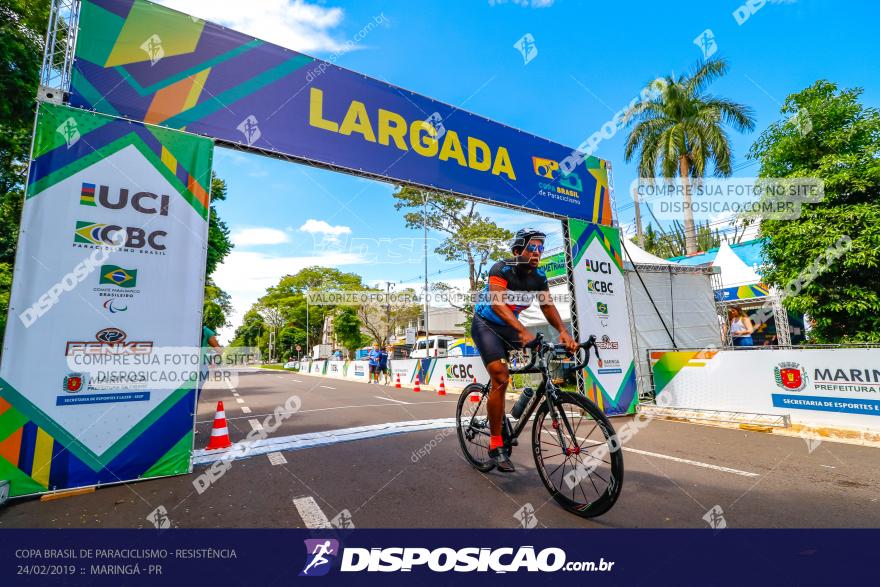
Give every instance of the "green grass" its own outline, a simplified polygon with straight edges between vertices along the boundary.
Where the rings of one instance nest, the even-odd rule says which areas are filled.
[[[283,363],[280,363],[276,364],[262,364],[260,368],[269,369],[287,371],[291,371],[293,370],[285,369],[283,367]]]

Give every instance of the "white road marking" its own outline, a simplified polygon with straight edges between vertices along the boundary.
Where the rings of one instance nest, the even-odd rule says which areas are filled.
[[[237,444],[228,449],[208,451],[204,450],[196,450],[193,454],[193,464],[197,465],[208,464],[224,458],[239,459],[279,451],[304,449],[335,444],[343,442],[367,439],[404,433],[451,428],[455,423],[455,418],[441,418],[441,419],[406,421],[388,423],[288,436],[258,439],[248,444]]]
[[[376,397],[376,398],[401,404],[406,404],[408,405],[412,403],[399,400],[381,396],[373,396]]]
[[[330,528],[331,524],[326,516],[316,502],[312,496],[295,498],[293,502],[307,529],[308,528]]]
[[[274,452],[272,453],[268,453],[268,458],[271,464],[275,466],[286,464],[288,462],[282,453],[278,452]]]
[[[262,425],[258,419],[249,419],[248,421],[254,431],[259,431],[263,430],[263,429]]]
[[[748,477],[758,477],[759,474],[721,466],[691,460],[653,452],[636,449],[624,446],[622,450],[646,456],[663,459],[690,465]],[[577,437],[580,442],[590,442],[593,446],[597,446],[603,443],[588,439]],[[557,438],[546,429],[543,432],[555,438]]]
[[[244,400],[239,397],[234,399],[236,400],[235,401],[240,404],[244,404],[245,402]]]
[[[334,390],[337,388],[328,386],[322,385],[318,386],[324,388]]]
[[[336,406],[332,407],[309,409],[311,410],[301,410],[294,412],[280,412],[281,415],[297,413],[300,414],[333,410],[344,409],[370,408],[375,407],[393,407],[388,404],[362,404],[360,405]],[[458,400],[441,400],[437,401],[407,402],[407,405],[412,405],[417,407],[439,403],[454,403]],[[268,413],[258,414],[258,416],[263,417],[273,415],[273,411]],[[227,420],[235,420],[243,418],[242,415],[237,417],[227,417]],[[198,421],[196,423],[212,423],[213,419]]]
[[[246,406],[241,406],[241,409],[243,413],[247,414],[251,414],[251,412],[252,412],[250,408]]]
[[[240,397],[239,393],[234,391],[233,390],[232,395],[235,397]]]
[[[624,451],[632,452],[636,454],[669,460],[681,463],[723,472],[735,474],[747,477],[758,477],[759,474],[731,468],[681,458],[627,447],[623,447]]]
[[[302,382],[301,380],[291,379],[291,381],[299,383],[303,383]]]

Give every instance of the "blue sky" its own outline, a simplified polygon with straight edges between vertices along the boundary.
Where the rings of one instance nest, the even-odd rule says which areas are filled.
[[[710,91],[753,107],[758,129],[749,135],[733,134],[734,166],[744,164],[749,147],[768,124],[780,118],[779,109],[787,96],[824,77],[844,87],[861,86],[865,104],[878,105],[880,80],[875,39],[880,7],[876,2],[784,1],[768,2],[740,25],[733,15],[740,1],[627,2],[519,1],[350,2],[329,0],[317,3],[282,0],[165,0],[165,4],[336,63],[566,145],[576,146],[597,130],[656,76],[691,69],[703,56],[694,39],[710,28],[718,45],[715,55],[729,59],[730,73],[712,86]],[[332,265],[361,275],[368,281],[418,282],[422,277],[421,242],[405,262],[388,263],[381,249],[349,250],[351,239],[421,237],[421,232],[406,229],[400,212],[394,211],[390,185],[219,148],[215,155],[215,171],[228,182],[229,196],[218,208],[236,238],[237,248],[217,274],[218,283],[232,294],[237,313],[224,339],[234,330],[242,311],[282,276],[312,264]],[[596,155],[612,162],[620,224],[629,231],[634,217],[627,187],[636,176],[634,165],[623,162],[624,131],[599,145]],[[549,244],[558,246],[558,223],[494,208],[484,208],[493,219],[514,229],[522,224],[539,224],[557,232]],[[461,283],[463,271],[431,254],[428,278]],[[539,53],[527,65],[513,45],[527,32],[533,36]],[[379,20],[352,51],[333,57],[339,49],[375,19]],[[755,175],[754,165],[742,168],[738,176]]]

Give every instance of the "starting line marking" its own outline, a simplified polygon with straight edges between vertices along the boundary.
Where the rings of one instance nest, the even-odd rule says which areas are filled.
[[[345,442],[413,432],[451,428],[455,423],[455,418],[443,418],[439,419],[404,421],[334,430],[281,437],[273,437],[256,440],[247,444],[238,443],[227,449],[209,451],[202,449],[193,452],[193,465],[209,464],[224,458],[235,460],[279,451],[296,450],[330,445]]]
[[[312,496],[294,498],[293,502],[307,529],[308,528],[330,528],[332,527],[328,519],[316,502]]]
[[[412,402],[407,402],[400,400],[395,399],[381,396],[373,396],[376,397],[376,398],[401,404],[409,404]]]

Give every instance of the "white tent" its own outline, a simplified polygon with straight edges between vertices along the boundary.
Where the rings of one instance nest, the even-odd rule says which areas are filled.
[[[645,395],[650,391],[650,367],[647,355],[648,349],[702,348],[721,342],[720,326],[715,304],[712,275],[716,271],[709,267],[695,267],[683,266],[648,253],[626,238],[624,242],[625,275],[639,393]],[[528,328],[555,336],[536,303],[520,313],[520,321]],[[567,280],[551,284],[550,291],[555,300],[565,299],[569,292]],[[563,322],[570,323],[570,305],[557,301],[556,305]]]
[[[711,266],[720,268],[721,273],[720,275],[723,288],[735,287],[747,285],[753,285],[760,282],[760,277],[753,268],[748,266],[732,249],[727,242],[721,244]]]

